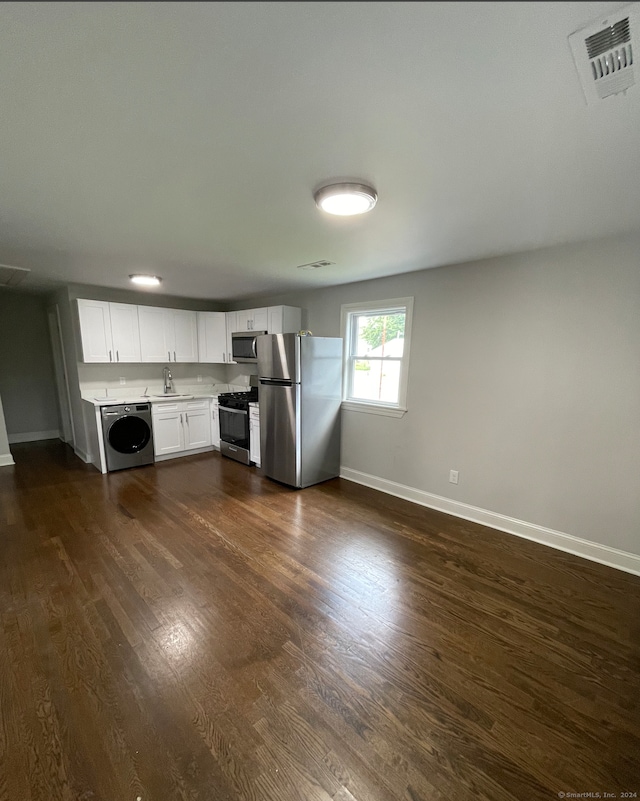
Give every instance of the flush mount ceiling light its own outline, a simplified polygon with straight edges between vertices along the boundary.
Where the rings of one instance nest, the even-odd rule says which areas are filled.
[[[337,183],[323,187],[315,192],[314,197],[317,207],[330,214],[342,216],[350,216],[364,213],[373,209],[377,201],[377,193],[373,188],[367,185],[356,183]]]
[[[145,286],[157,286],[161,283],[162,279],[158,276],[145,274],[131,274],[129,277],[133,283]]]

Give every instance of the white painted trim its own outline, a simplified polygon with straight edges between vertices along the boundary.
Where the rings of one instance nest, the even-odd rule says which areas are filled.
[[[11,454],[0,454],[0,467],[6,466],[10,466],[15,464]]]
[[[406,408],[384,406],[380,405],[364,403],[360,403],[353,401],[343,401],[341,405],[342,409],[348,411],[362,412],[372,414],[394,417],[398,418],[403,416],[407,412]]]
[[[414,296],[410,296],[401,298],[346,304],[341,305],[341,335],[343,339],[343,407],[352,411],[361,411],[395,417],[402,417],[407,411],[406,401],[408,389],[409,367],[411,345]],[[351,397],[351,365],[352,329],[350,316],[353,314],[380,311],[388,311],[405,308],[405,328],[403,354],[399,359],[400,365],[399,393],[397,405],[378,404]],[[370,406],[369,410],[362,407]]]
[[[394,496],[508,533],[521,537],[636,575],[640,575],[640,555],[616,549],[605,545],[582,539],[566,533],[554,530],[417,489],[342,466],[340,473],[341,477]]]
[[[8,442],[11,444],[61,438],[59,430],[50,430],[44,431],[27,432],[8,435]]]

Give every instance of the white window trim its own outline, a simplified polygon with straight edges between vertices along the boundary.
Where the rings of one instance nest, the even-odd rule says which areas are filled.
[[[346,394],[350,385],[350,332],[348,323],[350,314],[382,311],[402,307],[406,308],[404,344],[399,385],[398,404],[374,402],[343,397],[342,408],[346,410],[395,417],[403,417],[407,410],[406,402],[408,383],[409,365],[414,297],[406,297],[385,300],[345,304],[341,305],[341,332],[344,344],[343,373],[343,394]]]

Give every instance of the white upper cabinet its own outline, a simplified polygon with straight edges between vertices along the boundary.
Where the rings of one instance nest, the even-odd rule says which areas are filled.
[[[199,362],[212,363],[227,363],[227,335],[226,314],[222,312],[197,312],[198,334],[198,350]]]
[[[133,305],[78,299],[78,310],[83,357],[84,362],[104,363],[141,362],[137,306]]]
[[[238,312],[226,312],[226,319],[227,343],[227,363],[235,363],[232,358],[232,333],[233,333],[241,329],[238,328]]]
[[[138,315],[138,307],[130,304],[109,303],[113,347],[116,362],[139,363],[141,359],[141,350]]]
[[[139,306],[139,316],[141,351],[141,362],[198,362],[197,315],[193,311],[170,309],[155,307]]]
[[[235,331],[266,331],[268,326],[268,308],[263,308],[236,311],[237,318]]]
[[[77,303],[82,347],[82,358],[84,362],[108,363],[113,361],[113,348],[109,308],[108,302],[78,299]]]
[[[268,331],[268,308],[265,308],[252,309],[251,328],[252,331]]]
[[[148,306],[139,306],[138,311],[142,362],[166,362],[171,360],[171,348],[167,338],[166,309]]]
[[[167,324],[173,332],[173,348],[169,349],[173,356],[173,362],[198,362],[197,313],[193,311],[168,309],[168,315]]]
[[[297,333],[301,328],[301,309],[296,307],[283,306],[268,307],[268,317],[269,321],[267,330],[269,334]]]
[[[195,363],[233,363],[231,335],[235,332],[248,331],[275,333],[295,333],[301,328],[301,309],[287,306],[276,306],[230,312],[197,312],[187,310],[77,299],[83,362],[109,363],[172,362]]]

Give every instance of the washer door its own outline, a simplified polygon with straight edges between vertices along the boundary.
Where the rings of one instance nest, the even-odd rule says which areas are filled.
[[[108,440],[111,447],[119,453],[126,454],[134,454],[140,452],[150,442],[151,436],[151,429],[147,422],[141,418],[136,416],[125,416],[116,420],[110,427],[108,433]]]

